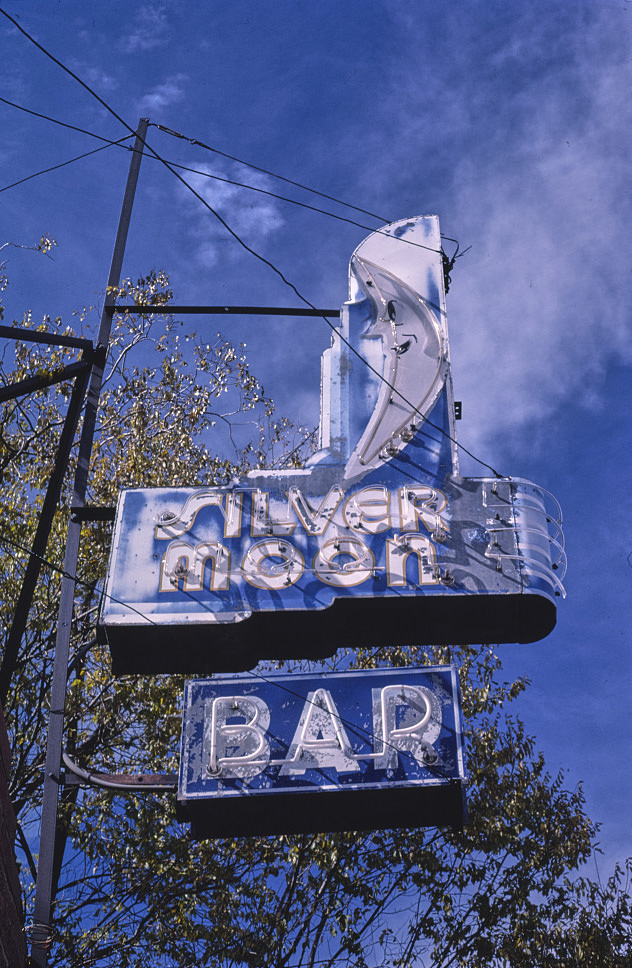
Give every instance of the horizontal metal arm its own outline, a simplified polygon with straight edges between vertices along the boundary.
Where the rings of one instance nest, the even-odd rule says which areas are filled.
[[[0,403],[33,392],[76,377],[81,374],[91,369],[91,364],[87,362],[76,362],[54,371],[45,373],[40,376],[30,377],[4,387],[0,387]]]
[[[106,311],[113,314],[137,314],[141,315],[150,314],[177,315],[189,314],[208,315],[266,315],[273,316],[340,317],[340,310],[280,307],[224,306],[205,306],[201,305],[191,306],[165,304],[167,305],[114,305],[106,307]]]
[[[112,506],[92,505],[85,505],[81,506],[71,506],[70,510],[73,518],[73,520],[82,522],[87,521],[113,521],[115,518],[116,508]]]
[[[87,784],[112,790],[122,793],[144,790],[159,792],[170,792],[177,790],[177,776],[173,774],[118,774],[96,773],[82,769],[71,758],[65,750],[62,754],[64,764],[71,773]]]
[[[71,347],[80,349],[89,350],[93,350],[93,344],[91,340],[59,334],[23,329],[16,326],[11,327],[2,325],[0,328],[0,337],[15,339],[22,341]]]

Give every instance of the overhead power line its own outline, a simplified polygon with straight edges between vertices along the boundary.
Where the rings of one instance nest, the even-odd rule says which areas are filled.
[[[241,247],[259,261],[269,267],[287,287],[291,289],[304,304],[314,310],[318,309],[284,274],[275,264],[248,245],[209,202],[171,165],[144,139],[140,138],[143,146],[173,174],[177,179],[218,220]],[[333,332],[364,365],[400,399],[429,426],[457,445],[457,440],[441,427],[433,423],[373,366],[359,352],[341,333],[337,327],[323,313],[321,317]],[[0,13],[7,19],[32,43],[46,56],[77,82],[133,135],[137,136],[137,132],[95,91],[75,73],[38,42],[12,17],[0,7]],[[461,450],[482,466],[488,468],[498,479],[503,476],[487,462],[479,458],[462,444],[458,444]],[[378,218],[373,213],[366,213]]]
[[[174,168],[234,186],[239,187],[274,198],[281,201],[324,215],[332,219],[350,224],[376,234],[381,234],[389,238],[396,238],[385,231],[364,224],[354,219],[348,218],[288,197],[265,189],[202,170],[189,167],[170,160],[164,159],[166,163]],[[416,247],[440,254],[445,259],[449,258],[444,252],[443,248],[436,249],[402,237],[395,240],[399,243]],[[455,259],[464,255],[469,248],[459,253],[459,242],[442,234],[441,238],[454,243],[457,247],[456,251],[448,262],[453,263]],[[311,189],[307,189],[317,194],[322,194]],[[343,206],[348,203],[338,202]],[[390,220],[379,220],[385,222]]]
[[[244,183],[198,169],[191,168],[172,161],[168,161],[174,168],[234,186],[250,190],[327,216],[333,219],[345,222],[370,231],[376,231],[373,227],[365,225],[357,221],[302,202],[265,189]]]
[[[248,184],[213,173],[183,165],[168,159],[163,159],[173,168],[264,195],[326,216],[335,220],[351,224],[370,232],[377,231],[374,227],[298,200],[283,196],[268,189]],[[294,185],[312,193],[331,200],[338,204],[378,219],[384,223],[392,221],[373,214],[368,211],[264,169],[207,146],[203,142],[188,138],[158,124],[151,125],[193,144],[199,145],[252,169]],[[35,111],[0,97],[1,102],[32,115],[103,141],[108,145],[121,146],[126,139],[114,141],[88,130]],[[406,239],[399,239],[403,243],[424,248],[430,248]],[[36,174],[43,174],[56,169],[50,168]],[[5,187],[10,188],[22,183],[19,181]],[[448,241],[458,243],[447,236],[441,236]],[[78,160],[86,155],[81,155],[71,161]],[[153,155],[153,160],[164,160]]]
[[[378,220],[382,223],[388,223],[394,220],[380,216],[288,178],[232,156],[200,141],[186,136],[159,124],[150,122],[150,125],[175,137],[183,140],[257,171],[295,186],[311,193],[318,195],[345,207],[355,210]],[[331,217],[357,226],[366,230],[389,236],[384,232],[351,219],[346,218],[254,186],[244,184],[215,175],[187,168],[181,165],[169,162],[174,167],[184,170],[189,171],[265,194],[293,204],[301,206]],[[399,242],[442,254],[443,250],[424,245],[420,243],[401,238]],[[457,241],[441,236],[449,241]]]
[[[11,538],[6,534],[0,532],[0,544],[8,545],[27,554],[31,557],[36,559],[51,570],[93,592],[97,583],[87,581],[75,574],[71,574],[62,567],[47,559],[44,555],[36,554],[33,550]],[[115,603],[127,608],[144,619],[150,624],[155,625],[156,623],[137,608],[110,595],[107,595],[108,598]]]
[[[20,179],[10,184],[0,188],[1,193],[42,175],[49,173],[67,166],[84,158],[91,156],[108,148],[114,145],[120,145],[132,136],[128,135],[116,142],[102,145],[90,151],[81,154],[58,164],[31,174]]]
[[[410,759],[416,759],[409,751],[403,751],[366,727],[345,718],[338,713],[330,713],[344,726],[364,735],[367,739],[381,742]],[[248,670],[247,675],[277,688],[309,705],[320,708],[316,702],[275,679],[270,678],[255,670]],[[79,576],[68,574],[65,570],[42,555],[35,556],[49,569],[94,591],[96,583],[83,581]],[[144,619],[149,624],[156,625],[154,621],[142,611],[127,602],[122,601],[103,591],[102,596],[128,609]],[[75,773],[87,780],[94,781],[95,775],[92,771],[88,772],[83,771],[71,760],[65,764]],[[4,543],[17,549],[32,554],[27,547],[3,534],[0,533],[0,543]],[[426,762],[425,766],[429,772],[441,777],[447,778],[441,767]],[[130,783],[124,782],[107,782],[94,784],[116,789],[130,787]],[[151,790],[152,784],[141,784],[139,788]],[[164,790],[165,786],[160,783],[159,788]],[[166,788],[172,789],[170,782]]]
[[[171,160],[163,159],[174,168],[271,197],[279,200],[326,216],[335,220],[354,225],[367,231],[380,231],[354,219],[348,218],[296,199],[290,198],[260,187],[241,182],[213,173],[183,165]],[[192,144],[200,146],[254,170],[286,182],[309,192],[331,200],[340,205],[368,215],[385,223],[392,221],[374,214],[368,211],[273,172],[267,170],[206,145],[202,142],[188,137],[156,123],[151,123],[154,127]],[[0,97],[1,102],[32,115],[100,140],[110,145],[123,146],[129,151],[129,147],[122,144],[126,139],[114,141],[89,130],[79,127],[30,109],[4,98]],[[440,252],[444,255],[443,250],[436,250],[407,239],[399,239],[402,243]],[[464,254],[458,253],[459,241],[442,234],[441,238],[457,245],[457,251],[450,262]],[[10,188],[23,183],[19,181],[5,187]],[[85,156],[81,155],[64,164],[68,164]],[[56,167],[36,173],[44,174]],[[154,154],[153,160],[163,160]]]
[[[230,160],[314,194],[367,215],[384,223],[390,220],[369,211],[312,188],[301,183],[238,158],[196,139],[187,136],[165,126],[155,123],[150,123],[150,125],[176,138],[184,140],[191,144],[205,149]]]
[[[59,120],[25,107],[0,96],[0,102],[4,103],[21,111],[48,121],[57,125],[86,134],[96,139],[112,144],[117,144],[119,143],[95,133],[87,129]],[[0,10],[1,14],[5,12]]]

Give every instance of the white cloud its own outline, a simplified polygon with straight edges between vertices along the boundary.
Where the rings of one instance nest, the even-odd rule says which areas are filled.
[[[459,41],[461,54],[448,75],[419,64],[403,64],[393,81],[393,91],[374,128],[389,145],[389,165],[382,164],[378,192],[388,198],[389,178],[401,197],[422,198],[406,214],[439,213],[443,229],[473,248],[454,268],[448,311],[456,397],[464,402],[464,420],[458,431],[467,447],[498,462],[506,437],[529,432],[532,447],[538,423],[563,406],[598,407],[609,364],[632,363],[632,316],[628,241],[632,210],[628,156],[632,114],[632,66],[622,25],[632,21],[595,9],[589,19],[578,14],[562,37],[553,30],[556,21],[526,7],[517,13],[501,44],[498,37],[480,54],[480,25],[451,23],[436,41],[451,47]],[[425,26],[409,8],[401,28],[427,43]],[[433,166],[435,158],[450,155],[453,161],[451,176]],[[420,171],[410,175],[410,157],[420,157]],[[379,146],[365,139],[366,156],[376,155]],[[385,135],[385,122],[389,133],[400,129],[401,141]]]
[[[207,177],[203,174],[192,174],[185,171],[184,176],[196,191],[226,222],[246,243],[256,249],[272,234],[284,225],[277,199]],[[223,225],[185,188],[180,187],[180,195],[186,200],[188,211],[197,217],[191,222],[191,230],[197,238],[196,258],[199,263],[206,267],[213,265],[222,257],[231,257],[236,250],[236,244]],[[233,165],[229,168],[196,164],[197,171],[242,182],[267,191],[273,189],[267,176],[252,172],[246,176]],[[239,247],[239,257],[244,251]]]
[[[169,33],[169,26],[167,16],[162,3],[156,4],[145,4],[140,7],[130,25],[130,31],[121,42],[121,48],[124,53],[132,53],[150,50],[163,45],[168,41]]]
[[[100,95],[115,90],[118,86],[118,82],[115,77],[98,67],[84,62],[73,60],[71,63],[71,67],[86,84],[93,89]]]
[[[177,74],[167,78],[164,82],[142,96],[138,103],[138,110],[151,112],[162,109],[182,100],[184,96],[184,85],[187,79],[186,75],[182,74]]]
[[[467,400],[467,440],[477,447],[500,435],[519,431],[571,399],[574,406],[598,406],[600,386],[610,362],[632,363],[632,323],[629,294],[629,259],[623,243],[632,214],[627,167],[618,134],[632,119],[622,93],[631,88],[632,72],[624,62],[605,68],[594,83],[587,113],[571,123],[564,123],[565,103],[538,104],[518,139],[512,140],[504,157],[489,171],[476,170],[466,161],[457,168],[454,207],[460,220],[459,235],[474,243],[473,249],[456,268],[449,303],[457,396]]]

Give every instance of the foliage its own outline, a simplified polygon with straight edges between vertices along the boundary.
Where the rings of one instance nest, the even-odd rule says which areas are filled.
[[[528,683],[503,681],[500,661],[490,648],[367,650],[335,660],[363,667],[453,661],[459,666],[468,731],[469,820],[463,830],[416,830],[247,838],[192,843],[175,817],[174,795],[148,793],[120,796],[94,788],[66,787],[62,794],[61,830],[66,850],[60,875],[51,963],[66,966],[339,966],[516,966],[632,966],[629,935],[631,911],[619,869],[606,886],[568,875],[590,856],[596,829],[584,814],[582,790],[567,791],[561,775],[551,777],[525,726],[507,710]],[[90,503],[112,505],[121,486],[224,483],[251,466],[278,461],[280,452],[299,464],[307,432],[277,417],[241,350],[220,337],[207,343],[166,315],[117,319],[106,376],[90,478]],[[85,525],[79,566],[69,683],[66,748],[89,769],[110,772],[176,772],[182,679],[168,676],[111,678],[108,651],[95,643],[94,626],[109,545],[109,525],[99,522]],[[44,392],[4,405],[0,413],[0,461],[5,509],[0,537],[4,553],[0,570],[0,618],[8,627],[70,392],[66,383]],[[60,572],[47,564],[40,579],[7,712],[14,742],[15,766],[12,795],[19,814],[25,885],[32,894],[33,844],[40,796],[48,697]],[[4,358],[0,377],[7,382],[59,367],[73,358],[73,351],[17,342],[14,356]],[[125,300],[166,305],[171,295],[163,273],[121,287]],[[46,561],[60,565],[70,498],[66,493],[49,541]],[[82,327],[89,324],[91,308],[78,315]]]
[[[0,245],[0,252],[9,248],[30,249],[41,253],[50,257],[50,252],[58,243],[47,233],[42,236],[37,244],[33,246],[28,246],[18,243],[10,242],[6,242]],[[0,263],[0,294],[4,293],[8,286],[9,279],[6,272],[7,264],[7,259]],[[4,318],[4,306],[0,297],[0,323]]]

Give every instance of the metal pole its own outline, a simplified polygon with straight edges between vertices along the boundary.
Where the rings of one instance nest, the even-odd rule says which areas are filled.
[[[62,748],[67,675],[75,585],[74,577],[77,568],[81,527],[81,521],[73,514],[69,525],[64,564],[64,571],[58,619],[44,783],[41,826],[31,954],[33,965],[43,968],[47,965],[55,887],[53,883]],[[102,351],[102,357],[94,362],[87,399],[74,484],[72,506],[79,508],[84,506],[97,411],[113,316],[114,290],[118,287],[144,144],[149,120],[141,119],[138,126],[111,264],[106,295],[97,342],[97,349]]]
[[[8,401],[37,391],[41,389],[46,389],[53,385],[70,379],[74,379],[77,375],[90,368],[90,364],[86,362],[75,362],[43,376],[29,377],[6,386],[0,387],[0,403]]]
[[[19,649],[48,542],[50,532],[65,476],[87,386],[90,368],[89,363],[84,363],[77,375],[57,450],[54,466],[48,484],[40,515],[32,548],[23,579],[20,594],[15,609],[11,628],[7,637],[2,663],[0,667],[0,704],[5,705],[12,676],[18,660]]]
[[[29,330],[16,326],[8,326],[0,325],[0,337],[29,342],[69,347],[81,349],[89,352],[93,350],[93,346],[92,341],[78,337],[67,336],[62,334],[50,333]]]

